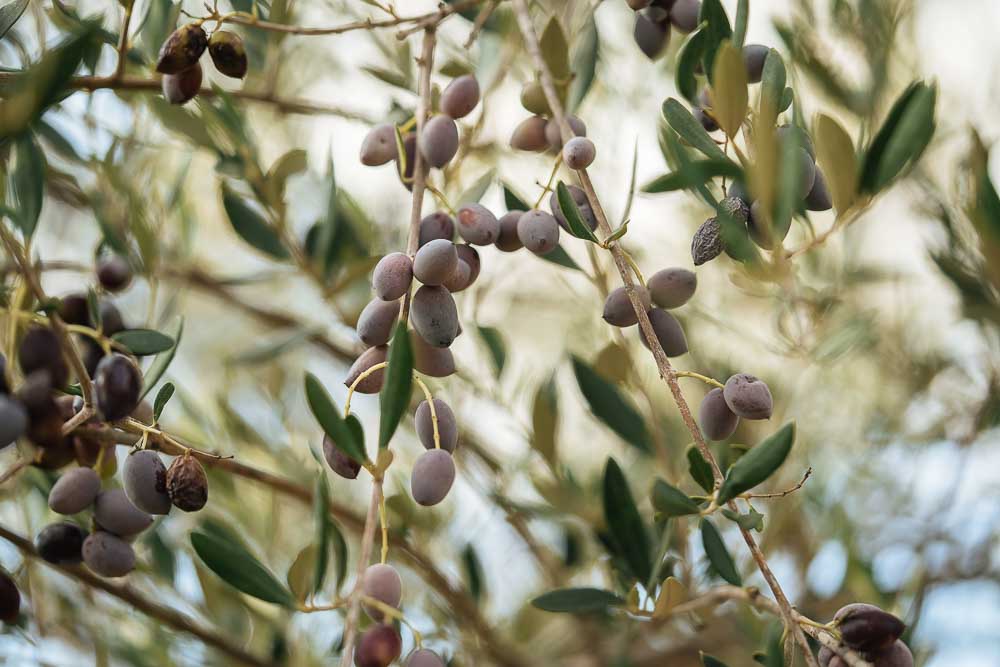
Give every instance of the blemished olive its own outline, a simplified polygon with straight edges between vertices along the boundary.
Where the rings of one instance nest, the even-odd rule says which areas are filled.
[[[96,531],[85,539],[82,546],[83,561],[92,571],[101,576],[108,577],[123,577],[135,568],[135,554],[131,545],[117,536],[105,531]]]
[[[722,388],[713,388],[704,398],[699,409],[699,423],[706,438],[715,441],[725,440],[734,433],[739,423],[739,417],[730,410],[724,398]]]
[[[164,97],[171,105],[182,105],[193,99],[200,91],[203,78],[203,71],[199,63],[195,63],[190,68],[180,71],[175,74],[166,74],[162,77],[161,86]]]
[[[35,540],[35,548],[42,559],[55,564],[76,564],[82,562],[82,545],[88,533],[77,525],[70,522],[58,522],[47,526],[38,533]]]
[[[761,82],[764,67],[766,59],[769,53],[769,47],[758,44],[748,44],[743,47],[742,53],[747,75],[748,82],[752,84]]]
[[[328,435],[324,435],[324,437],[322,445],[324,456],[330,468],[337,474],[346,479],[356,479],[361,469],[361,464],[356,461],[343,452]]]
[[[169,513],[172,504],[167,489],[167,468],[158,454],[150,450],[139,450],[131,453],[126,457],[122,471],[123,487],[128,498],[139,510],[154,515],[165,515]]]
[[[727,380],[723,392],[726,403],[733,412],[741,417],[752,420],[761,420],[770,418],[773,408],[773,401],[768,385],[751,374],[737,374],[732,376]]]
[[[745,206],[750,207],[753,200],[745,183],[741,181],[733,181],[726,191],[727,198],[732,198],[739,199]]]
[[[700,0],[677,0],[670,9],[669,13],[670,22],[679,32],[688,33],[696,29],[699,23],[699,16],[701,8],[701,4]]]
[[[427,121],[422,130],[419,146],[423,156],[429,166],[437,168],[442,167],[452,159],[458,150],[459,140],[457,124],[452,118],[444,114],[440,114],[433,117]]]
[[[460,244],[456,246],[456,251],[460,260],[468,264],[470,269],[469,285],[475,282],[480,273],[481,267],[481,263],[478,251],[473,246],[466,244]]]
[[[132,360],[122,354],[113,354],[103,358],[98,365],[94,376],[98,408],[103,416],[110,421],[121,419],[129,415],[138,406],[142,384],[142,377],[138,368]]]
[[[0,621],[9,624],[16,622],[20,611],[21,596],[14,580],[4,569],[0,568]]]
[[[383,165],[397,158],[396,130],[392,124],[382,124],[373,128],[366,134],[360,149],[360,161],[367,166],[378,166]]]
[[[48,505],[51,510],[59,514],[68,515],[76,514],[91,506],[100,492],[101,486],[100,476],[91,468],[79,467],[70,470],[60,477],[49,492]]]
[[[495,246],[503,252],[513,252],[523,247],[523,243],[519,239],[517,231],[517,223],[524,212],[516,210],[504,214],[499,220],[500,226],[500,230]]]
[[[447,348],[440,348],[431,346],[425,342],[421,336],[412,331],[410,338],[414,357],[414,368],[419,372],[427,376],[441,378],[449,376],[455,373],[456,369],[453,353]]]
[[[200,25],[187,24],[174,31],[162,45],[157,60],[156,71],[166,75],[176,74],[191,67],[196,64],[208,45],[207,35]]]
[[[445,449],[431,449],[420,455],[414,464],[411,475],[411,493],[415,502],[423,506],[430,506],[437,505],[446,497],[454,482],[456,471],[452,456]]]
[[[69,371],[63,357],[62,350],[58,336],[50,328],[35,326],[28,330],[22,340],[18,349],[18,358],[19,364],[24,374],[28,375],[36,371],[47,371],[53,388],[61,388],[67,382]]]
[[[815,180],[812,188],[809,192],[805,199],[805,206],[807,210],[814,211],[826,211],[832,209],[832,199],[827,186],[826,180],[821,171],[817,167],[815,175]]]
[[[524,109],[539,116],[547,116],[552,114],[542,86],[538,81],[528,81],[522,88],[520,94],[520,101]]]
[[[697,286],[697,277],[694,272],[680,267],[672,267],[655,272],[647,281],[647,286],[652,302],[661,308],[670,309],[679,307],[687,303],[694,294]]]
[[[459,235],[467,242],[474,245],[484,246],[492,244],[499,235],[499,221],[487,208],[477,203],[464,204],[458,209],[457,218]]]
[[[117,254],[105,254],[97,261],[96,268],[97,277],[102,287],[110,292],[118,292],[128,288],[134,275],[127,259]]]
[[[382,624],[377,624],[368,628],[360,637],[355,651],[354,660],[356,667],[387,667],[401,655],[402,647],[401,637],[393,626]]]
[[[570,169],[578,170],[585,169],[592,164],[596,156],[596,149],[592,141],[585,137],[574,137],[567,142],[563,147],[562,152],[563,160]]]
[[[441,112],[456,120],[465,117],[476,107],[480,98],[480,89],[477,79],[471,73],[456,78],[450,82],[441,94],[440,103]]]
[[[510,140],[510,146],[517,150],[539,152],[546,150],[549,146],[546,136],[546,119],[540,116],[532,116],[523,120],[515,127]]]
[[[889,649],[903,633],[907,626],[897,617],[876,607],[868,606],[864,607],[856,606],[845,611],[838,612],[837,624],[841,635],[841,641],[852,649],[865,653],[872,653]]]
[[[435,286],[441,285],[451,277],[457,268],[459,260],[455,245],[449,240],[439,239],[430,242],[417,250],[413,263],[413,274],[422,284]]]
[[[382,563],[370,565],[365,571],[362,578],[362,594],[397,609],[400,605],[402,594],[402,584],[400,576],[393,566]],[[365,612],[376,622],[382,621],[385,616],[384,612],[372,605],[365,605]]]
[[[463,260],[458,260],[456,266],[455,270],[449,278],[441,285],[452,293],[457,293],[467,288],[471,281],[472,274],[472,270],[468,263]]]
[[[388,347],[383,345],[370,348],[364,351],[355,361],[349,370],[344,384],[349,387],[368,369],[387,360]],[[369,374],[355,386],[355,391],[364,394],[374,394],[380,391],[384,383],[385,369],[382,368]]]
[[[717,218],[713,216],[704,222],[696,231],[692,239],[691,252],[693,262],[695,266],[699,266],[719,256],[723,251],[723,245],[721,235],[720,225]]]
[[[29,419],[27,410],[19,401],[12,397],[0,395],[0,449],[6,448],[26,433],[29,425]]]
[[[609,293],[604,305],[602,317],[610,325],[620,327],[627,327],[635,325],[638,321],[637,316],[627,292],[625,286],[620,286]],[[634,288],[641,304],[647,311],[651,305],[651,299],[648,290],[643,286],[635,284]]]
[[[127,537],[138,534],[153,524],[153,517],[135,506],[128,498],[124,491],[120,487],[100,492],[94,502],[94,519],[101,528],[106,531],[122,537]]]
[[[445,662],[435,653],[427,649],[419,649],[410,654],[405,663],[405,667],[446,667]]]
[[[201,510],[207,502],[208,496],[208,481],[204,468],[196,458],[188,453],[174,459],[167,471],[165,479],[167,492],[173,505],[184,512],[193,512]]]
[[[434,240],[439,239],[452,240],[455,232],[455,226],[454,221],[448,214],[438,210],[437,212],[429,214],[422,219],[419,228],[419,248]]]
[[[400,300],[386,301],[376,298],[369,302],[362,311],[357,321],[357,333],[362,342],[369,346],[386,345],[391,338],[400,310]]]
[[[411,320],[414,328],[427,343],[435,347],[449,347],[457,336],[459,327],[457,307],[451,294],[445,287],[424,285],[415,292],[411,304]]]
[[[557,151],[562,149],[563,143],[560,125],[559,125],[554,118],[547,122],[545,130],[546,139],[551,149]],[[565,119],[572,131],[574,136],[581,137],[585,137],[587,133],[585,123],[573,114],[566,114]]]
[[[559,241],[559,225],[555,217],[543,211],[533,209],[523,214],[517,224],[517,233],[519,239],[526,249],[537,255],[544,255],[555,250]]]
[[[458,430],[456,418],[451,408],[445,401],[435,398],[434,405],[437,422],[440,447],[450,453],[454,452],[458,442]],[[414,418],[415,428],[419,439],[426,449],[435,449],[433,422],[429,403],[424,399],[417,407]]]
[[[688,348],[686,339],[683,329],[677,319],[669,312],[660,308],[653,308],[648,311],[648,315],[653,330],[667,357],[676,357],[688,353]],[[649,349],[650,346],[644,332],[639,328],[640,341]]]
[[[242,38],[233,32],[221,30],[216,30],[209,39],[208,48],[211,58],[217,70],[225,76],[240,79],[244,78],[247,72],[248,64],[247,53]]]
[[[636,13],[633,34],[634,40],[639,48],[651,61],[663,53],[669,42],[670,34],[670,25],[668,21],[663,20],[666,16],[662,9],[652,8]]]
[[[584,222],[593,232],[597,227],[597,221],[589,202],[585,191],[580,187],[573,185],[567,185],[567,189],[577,207]],[[549,199],[550,210],[562,229],[569,231],[568,223],[559,204],[557,191],[553,191]]]
[[[412,260],[405,253],[395,252],[385,256],[377,263],[373,272],[372,283],[375,291],[379,298],[385,301],[394,301],[402,297],[409,290],[413,276]]]

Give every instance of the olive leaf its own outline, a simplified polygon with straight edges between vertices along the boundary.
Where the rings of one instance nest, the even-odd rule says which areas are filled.
[[[652,503],[654,508],[664,516],[669,517],[697,514],[701,511],[698,503],[680,490],[659,478],[654,484],[652,494]]]
[[[323,430],[331,439],[337,448],[356,462],[361,464],[365,463],[367,456],[364,449],[364,443],[356,440],[356,433],[341,416],[338,409],[318,379],[312,373],[305,373],[305,391],[308,403],[310,408]]]
[[[571,234],[575,237],[597,243],[597,238],[586,223],[583,220],[578,207],[567,187],[561,180],[557,185],[557,197],[560,208],[565,218]]]
[[[286,575],[286,583],[294,598],[300,603],[304,603],[313,590],[312,586],[314,573],[319,550],[316,544],[308,544],[301,550],[293,561]]]
[[[158,392],[154,400],[153,411],[154,422],[159,421],[160,416],[167,403],[173,395],[175,390],[173,383],[167,381]]]
[[[778,51],[774,49],[770,49],[766,57],[762,74],[760,100],[760,114],[763,124],[767,127],[773,126],[775,119],[780,111],[786,85],[787,74],[783,59]]]
[[[650,439],[643,418],[615,386],[602,377],[580,358],[572,356],[574,374],[581,391],[594,415],[602,421],[624,440],[643,452],[651,451]]]
[[[474,181],[472,185],[459,195],[457,201],[464,205],[465,204],[479,202],[485,194],[496,177],[496,170],[490,169]]]
[[[741,456],[730,469],[719,491],[717,502],[723,504],[764,481],[784,462],[794,442],[795,434],[795,422],[788,422],[773,434]]]
[[[222,187],[223,197],[223,205],[229,220],[235,232],[251,246],[276,259],[287,259],[289,254],[278,234],[262,215],[253,208],[241,197],[231,190],[225,182]]]
[[[567,81],[572,74],[569,59],[570,50],[564,33],[557,19],[553,15],[546,26],[539,41],[543,58],[550,73],[557,81]]]
[[[558,397],[554,377],[550,377],[547,381],[539,385],[534,397],[532,407],[532,418],[533,436],[531,440],[532,447],[538,451],[549,464],[554,466],[558,459],[556,446],[557,442],[558,412]]]
[[[2,38],[14,25],[23,13],[31,0],[13,0],[0,8],[0,38]]]
[[[700,527],[703,546],[710,563],[715,571],[722,579],[735,586],[742,586],[742,579],[737,570],[735,564],[724,543],[717,529],[709,519],[703,518],[700,523]]]
[[[864,155],[860,179],[860,188],[864,192],[873,194],[882,189],[898,176],[906,166],[917,161],[932,138],[935,128],[935,109],[937,93],[936,85],[929,86],[920,80],[912,84],[897,100]]]
[[[698,82],[696,76],[696,72],[701,63],[707,41],[707,34],[700,28],[691,34],[678,53],[675,80],[676,86],[681,95],[692,104],[698,104]]]
[[[468,589],[474,600],[479,601],[483,598],[485,592],[484,587],[484,575],[482,565],[472,543],[468,543],[462,551],[462,560],[468,585]]]
[[[516,193],[510,185],[504,182],[502,184],[502,188],[504,196],[504,200],[507,211],[526,211],[533,208],[527,204],[521,196]]]
[[[728,40],[723,40],[716,53],[713,69],[713,83],[711,88],[712,110],[719,125],[730,139],[736,136],[747,114],[748,106],[747,74],[741,50],[735,46]]]
[[[690,189],[704,184],[717,177],[724,177],[739,180],[743,179],[743,172],[741,168],[729,159],[700,159],[689,162],[680,170],[660,176],[645,184],[641,189],[646,193],[660,193],[684,189]]]
[[[134,356],[143,356],[157,354],[171,349],[174,345],[174,341],[171,337],[157,331],[148,329],[130,329],[112,334],[111,339],[127,348]]]
[[[190,538],[192,547],[205,565],[227,583],[243,593],[262,600],[290,608],[295,608],[295,601],[291,592],[237,540],[212,532],[207,532],[203,529],[192,531]]]
[[[636,505],[622,470],[614,459],[609,458],[605,466],[602,495],[605,523],[618,552],[622,555],[629,570],[635,579],[642,582],[648,581],[652,572],[651,550],[648,532]]]
[[[696,445],[690,445],[686,452],[689,468],[689,473],[698,485],[707,493],[711,493],[714,488],[714,478],[711,466],[704,458]]]
[[[599,37],[593,11],[576,38],[572,56],[573,79],[567,97],[567,111],[574,112],[580,105],[592,86],[595,76],[597,64],[600,56]]]
[[[552,612],[575,613],[590,613],[603,611],[611,607],[621,606],[625,604],[625,600],[613,592],[595,588],[567,588],[548,592],[532,600],[532,605],[541,610]]]
[[[683,585],[675,578],[671,576],[664,581],[659,594],[656,600],[653,614],[653,618],[657,619],[661,619],[669,616],[672,610],[687,599],[687,592]]]
[[[506,351],[502,337],[496,328],[479,326],[477,328],[489,351],[497,376],[500,375],[504,367],[506,359]]]
[[[44,199],[46,159],[32,133],[24,133],[13,142],[12,152],[14,164],[8,175],[7,189],[10,206],[13,210],[11,217],[26,239],[30,239],[35,232],[42,208]]]
[[[728,17],[720,0],[703,0],[701,6],[699,20],[704,25],[703,29],[706,35],[706,39],[702,61],[704,70],[714,84],[713,75],[713,67],[717,50],[722,42],[730,37],[732,33]]]
[[[732,43],[740,50],[744,46],[748,23],[749,13],[749,0],[738,0],[736,15],[734,22],[733,29]]]
[[[413,382],[413,369],[414,357],[405,322],[400,322],[396,327],[388,352],[388,362],[384,384],[380,392],[380,412],[379,449],[387,447],[409,405]]]
[[[673,98],[669,98],[662,104],[662,113],[669,126],[676,132],[679,137],[711,159],[728,160],[725,154],[711,138],[700,123],[694,117],[680,102]]]
[[[561,245],[557,245],[553,250],[541,256],[542,259],[565,268],[582,271],[579,265],[572,259]]]
[[[814,135],[816,145],[817,161],[825,178],[835,209],[839,212],[846,211],[854,202],[857,195],[859,172],[858,162],[854,146],[850,137],[837,121],[829,116],[818,114],[814,122]]]

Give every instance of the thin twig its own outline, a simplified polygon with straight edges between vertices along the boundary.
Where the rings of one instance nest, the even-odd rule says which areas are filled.
[[[479,35],[483,27],[492,15],[499,4],[500,0],[490,0],[487,4],[481,8],[475,20],[473,27],[470,32],[468,37],[463,45],[463,48],[470,49]]]
[[[373,487],[364,529],[362,536],[361,552],[357,565],[355,585],[350,594],[349,598],[350,602],[344,630],[341,663],[341,667],[350,667],[352,663],[356,629],[360,613],[361,594],[363,582],[363,575],[368,566],[373,546],[382,482],[379,478],[373,481]]]
[[[117,49],[118,54],[115,71],[113,77],[116,80],[120,80],[124,74],[126,63],[126,56],[128,48],[128,34],[133,12],[134,0],[126,0],[125,5],[125,14],[123,19],[122,26]]]
[[[779,498],[787,496],[801,489],[812,474],[813,470],[810,466],[804,474],[802,478],[795,486],[780,492],[756,494],[749,493],[741,495],[740,497],[751,499],[758,499]]]

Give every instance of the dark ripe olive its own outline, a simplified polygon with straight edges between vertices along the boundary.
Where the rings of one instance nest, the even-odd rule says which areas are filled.
[[[694,107],[692,113],[702,126],[707,132],[714,132],[720,129],[720,127],[714,117],[704,109],[700,107]]]
[[[571,169],[578,170],[585,169],[592,164],[596,156],[596,149],[592,141],[585,137],[574,137],[563,146],[562,153],[563,159],[566,165]]]
[[[697,285],[697,278],[695,273],[684,268],[672,267],[655,272],[647,281],[647,286],[652,302],[661,308],[670,309],[682,306],[694,295]]]
[[[796,158],[798,162],[799,174],[799,199],[805,199],[811,190],[815,182],[817,172],[815,162],[808,152],[804,149],[799,149],[796,153]]]
[[[734,198],[740,200],[748,209],[753,201],[746,184],[741,181],[733,181],[726,191],[727,198]]]
[[[881,651],[869,656],[873,661],[873,667],[913,667],[914,663],[913,655],[910,650],[901,640],[896,640],[888,649]],[[830,666],[833,667],[833,661]]]
[[[766,46],[758,44],[748,44],[743,47],[742,53],[747,75],[748,82],[752,84],[757,83],[761,81],[766,58],[770,49]]]
[[[498,249],[504,252],[513,252],[523,247],[523,243],[519,239],[517,231],[517,223],[524,212],[516,210],[505,214],[499,219],[500,227],[500,231],[497,239],[494,244]]]
[[[847,664],[831,649],[822,645],[817,656],[820,667],[847,667]]]
[[[402,592],[401,588],[402,584],[401,579],[395,568],[388,564],[381,563],[370,565],[365,571],[362,578],[362,593],[366,596],[394,608],[399,608]],[[383,620],[384,612],[373,606],[365,605],[365,611],[372,619],[378,622]]]
[[[643,9],[650,5],[650,0],[626,0],[629,7],[635,11]]]
[[[652,308],[647,313],[653,330],[667,357],[676,357],[687,353],[688,347],[683,329],[675,317],[666,310],[658,308]],[[644,332],[639,328],[640,341],[648,348],[650,347]]]
[[[409,289],[413,275],[412,259],[404,253],[396,252],[387,255],[378,262],[373,272],[372,282],[375,291],[379,298],[385,301],[394,301],[402,297]]]
[[[544,255],[554,250],[558,246],[559,238],[559,226],[555,217],[543,211],[534,209],[522,214],[517,224],[517,232],[519,240],[531,252],[538,255]]]
[[[807,210],[814,211],[826,211],[832,209],[832,200],[827,185],[826,180],[821,172],[817,167],[816,171],[814,184],[805,199],[805,206]]]
[[[761,248],[767,250],[772,250],[776,244],[774,237],[774,231],[771,226],[767,214],[763,210],[759,201],[754,201],[750,208],[750,215],[747,221],[749,237]]]
[[[49,328],[37,326],[28,330],[21,342],[18,352],[18,360],[23,373],[27,375],[37,371],[47,371],[53,388],[61,388],[67,383],[69,373],[68,367],[64,360],[60,343],[58,336]]]
[[[111,292],[118,292],[127,288],[131,283],[133,276],[132,269],[127,260],[118,254],[105,254],[97,261],[96,272],[98,280],[103,288]]]
[[[468,263],[463,260],[458,260],[456,266],[455,270],[449,278],[441,285],[453,294],[461,291],[468,287],[471,282],[472,270]]]
[[[125,356],[117,353],[104,357],[98,365],[95,375],[95,384],[98,409],[107,420],[114,421],[128,416],[138,405],[142,386],[142,375],[133,361]]]
[[[153,517],[139,509],[129,500],[123,489],[115,488],[99,493],[94,502],[94,519],[101,528],[106,531],[122,537],[127,537],[138,534],[153,524]]]
[[[126,457],[122,472],[123,486],[127,497],[140,511],[155,515],[167,515],[171,507],[171,500],[167,490],[167,469],[159,455],[152,450],[139,450],[131,453]]]
[[[610,292],[605,302],[602,317],[609,324],[619,327],[627,327],[635,325],[638,321],[637,316],[625,287],[621,286]],[[634,288],[641,304],[647,310],[651,307],[651,302],[648,290],[643,286],[635,284]]]
[[[706,438],[715,441],[725,440],[734,433],[739,423],[739,417],[731,411],[723,396],[723,390],[719,388],[714,388],[704,397],[699,410],[699,422]]]
[[[189,68],[173,74],[165,74],[161,81],[161,86],[164,97],[171,105],[182,105],[193,99],[200,91],[203,78],[203,72],[200,64],[196,63]]]
[[[838,625],[841,635],[842,642],[851,648],[864,653],[878,652],[890,648],[905,630],[905,624],[896,616],[877,608],[860,608],[856,607],[839,616]]]
[[[81,350],[81,354],[83,363],[88,375],[93,378],[96,372],[97,367],[105,355],[103,348],[95,341],[87,337],[82,337],[78,339]]]
[[[111,302],[106,300],[102,300],[99,305],[99,310],[101,317],[101,329],[104,334],[109,337],[116,333],[126,329],[124,320],[118,308]]]
[[[9,624],[15,623],[19,615],[21,598],[15,582],[11,576],[4,570],[0,568],[0,621]]]
[[[520,95],[520,101],[524,109],[538,116],[545,116],[552,115],[542,85],[537,81],[528,81],[522,88]]]
[[[633,34],[634,40],[640,49],[651,61],[663,53],[669,42],[670,32],[670,23],[663,20],[666,16],[662,9],[656,8],[651,8],[636,13]]]
[[[438,434],[441,448],[453,454],[458,442],[458,428],[455,416],[449,405],[444,400],[434,398],[435,415],[437,419]],[[434,426],[429,403],[425,399],[417,407],[414,417],[415,428],[419,439],[426,449],[435,449]]]
[[[405,663],[405,667],[446,667],[445,662],[435,653],[427,649],[419,649],[410,654]]]
[[[561,130],[559,125],[554,118],[548,121],[546,125],[545,132],[546,138],[550,148],[555,151],[561,150],[563,145]],[[586,136],[586,125],[577,116],[570,114],[566,114],[565,119],[570,126],[574,136],[581,137]]]
[[[478,82],[473,75],[469,74],[458,77],[450,82],[441,94],[440,103],[441,112],[456,120],[465,117],[476,107],[480,98],[480,90]]]
[[[440,348],[431,346],[424,341],[422,337],[414,332],[411,332],[410,339],[414,357],[414,368],[420,373],[433,377],[446,377],[455,373],[456,369],[453,353],[447,348]]]
[[[49,492],[48,501],[49,508],[56,513],[66,515],[76,514],[90,507],[94,502],[101,489],[101,480],[96,471],[88,467],[80,467],[69,470],[58,479]]]
[[[400,310],[400,300],[386,301],[376,298],[369,302],[360,314],[357,324],[357,333],[362,342],[369,346],[385,345],[391,339],[394,327],[398,318]]]
[[[348,479],[356,479],[361,469],[361,465],[338,448],[336,444],[328,435],[324,435],[322,446],[325,459],[332,470],[341,477]]]
[[[189,454],[185,454],[176,458],[168,469],[166,475],[166,489],[171,501],[175,507],[186,512],[195,512],[203,508],[207,502],[208,494],[208,485],[207,476],[203,467],[197,459]]]
[[[135,568],[135,554],[130,544],[119,537],[110,533],[102,531],[96,531],[85,539],[82,548],[83,559],[88,568],[97,574],[104,577],[123,577]]]
[[[449,347],[458,334],[459,325],[457,309],[454,299],[445,287],[424,285],[417,290],[412,299],[410,316],[414,328],[427,343],[435,347]]]
[[[815,150],[811,139],[806,131],[798,125],[786,124],[776,128],[776,136],[781,146],[787,141],[792,141],[797,142],[797,145],[802,148],[815,160]]]
[[[481,267],[481,262],[478,252],[473,246],[466,244],[460,244],[455,247],[460,261],[465,262],[469,267],[471,272],[467,287],[475,282],[480,273]]]
[[[692,239],[691,252],[694,265],[699,266],[719,256],[723,250],[720,226],[716,216],[705,221],[696,231]]]
[[[77,525],[70,522],[59,522],[47,526],[40,531],[35,540],[35,547],[40,557],[48,562],[58,564],[76,564],[82,562],[82,545],[88,533]]]
[[[61,297],[59,306],[57,311],[61,319],[68,324],[91,326],[91,321],[87,297],[86,293],[75,293]]]
[[[419,248],[434,240],[441,239],[452,241],[455,233],[455,226],[454,221],[446,212],[438,211],[424,217],[421,221],[419,229]]]
[[[212,35],[208,43],[208,49],[213,62],[217,70],[225,76],[241,79],[246,75],[248,67],[248,61],[245,47],[242,38],[238,35],[232,32],[217,29]]]
[[[27,432],[29,421],[28,413],[24,406],[16,399],[12,397],[0,395],[0,449],[6,448]]]
[[[344,384],[349,387],[368,369],[387,360],[388,346],[376,346],[366,350],[358,357],[350,368]],[[355,391],[364,394],[374,394],[380,391],[384,382],[385,369],[382,368],[368,375],[356,385]]]
[[[366,135],[362,143],[360,151],[360,161],[367,166],[379,166],[387,163],[397,158],[396,130],[392,124],[382,124],[371,129]]]
[[[577,206],[583,220],[593,232],[597,227],[597,221],[590,205],[585,191],[577,186],[573,185],[567,185],[567,189]],[[558,195],[556,191],[553,191],[549,199],[550,210],[562,229],[569,231],[569,227],[558,200]]]
[[[476,203],[462,205],[458,210],[457,218],[459,235],[469,244],[484,246],[492,244],[499,235],[499,222],[492,212],[480,204]]]
[[[700,0],[677,0],[672,6],[669,11],[669,17],[672,24],[677,30],[683,33],[689,33],[696,29],[699,23],[699,16],[701,8],[701,4]]]
[[[768,385],[751,374],[737,374],[730,377],[727,381],[723,392],[726,403],[733,412],[741,417],[752,420],[761,420],[770,418],[773,408],[773,400]]]
[[[419,248],[414,257],[413,266],[413,274],[422,284],[435,286],[441,285],[451,278],[457,268],[459,261],[455,246],[450,240],[436,239]]]
[[[546,136],[546,119],[540,116],[532,116],[518,123],[511,136],[510,146],[517,150],[539,152],[546,150],[549,146]]]
[[[452,118],[444,114],[440,114],[433,117],[427,121],[422,130],[419,146],[426,163],[431,167],[440,168],[447,164],[457,153],[459,143],[458,126]]]
[[[155,421],[153,409],[153,405],[149,401],[144,399],[136,407],[132,412],[131,417],[147,425],[152,425]],[[74,411],[78,411],[76,407]]]
[[[163,44],[159,53],[156,69],[160,73],[169,75],[176,74],[195,65],[209,44],[207,35],[199,25],[187,24],[174,31]]]
[[[396,629],[389,625],[377,624],[368,628],[360,637],[355,651],[354,660],[356,667],[387,667],[401,655],[402,645],[400,636]]]
[[[411,475],[411,493],[414,501],[423,506],[432,506],[441,502],[447,495],[454,482],[456,471],[452,456],[445,449],[431,449],[420,455],[414,464]]]

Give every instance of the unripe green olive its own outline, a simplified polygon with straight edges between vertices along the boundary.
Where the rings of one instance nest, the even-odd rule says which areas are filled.
[[[455,416],[451,408],[445,401],[435,398],[434,405],[440,443],[439,447],[453,454],[458,442],[458,428]],[[434,432],[434,427],[429,403],[424,399],[417,407],[414,417],[415,428],[419,439],[426,449],[435,449]]]
[[[499,235],[499,221],[487,208],[477,203],[462,205],[458,210],[457,218],[459,235],[470,244],[484,246],[492,244]]]
[[[540,116],[532,116],[523,120],[515,127],[510,140],[510,146],[517,150],[539,152],[546,150],[549,146],[546,136],[546,119]]]
[[[387,163],[397,158],[398,148],[396,141],[396,131],[394,126],[390,124],[383,124],[373,128],[365,135],[360,150],[360,161],[367,166],[379,166]]]
[[[602,317],[609,325],[620,327],[628,327],[637,324],[638,319],[627,292],[625,286],[621,286],[610,292],[605,302]],[[648,290],[643,285],[635,285],[634,288],[641,304],[647,310],[651,307],[651,302]]]
[[[678,267],[672,267],[655,272],[647,281],[647,286],[652,302],[661,308],[670,309],[682,306],[694,295],[697,285],[697,278],[694,272]]]
[[[450,240],[438,239],[430,242],[417,250],[413,263],[413,274],[422,284],[435,286],[444,284],[456,271],[459,261],[455,246]]]
[[[372,282],[375,291],[379,298],[385,301],[394,301],[402,297],[409,290],[413,276],[412,260],[404,253],[396,252],[384,256],[377,264],[373,272]]]
[[[122,472],[123,487],[128,498],[141,511],[156,515],[164,515],[169,513],[172,504],[167,489],[167,468],[157,453],[150,450],[139,450],[131,453],[126,457]]]
[[[82,546],[88,533],[73,522],[59,522],[47,526],[40,531],[35,540],[35,547],[40,557],[48,562],[58,564],[79,564],[82,560]]]
[[[48,501],[49,508],[54,512],[65,515],[71,515],[82,511],[93,504],[101,488],[101,478],[92,468],[78,467],[67,472],[58,479],[49,492]]]
[[[365,571],[362,578],[362,591],[365,596],[372,598],[394,608],[398,608],[401,601],[402,592],[401,588],[402,584],[399,574],[391,565],[381,563],[370,565]],[[365,611],[374,621],[379,622],[384,619],[384,612],[373,606],[365,605]]]
[[[653,330],[667,357],[677,357],[687,353],[688,348],[684,331],[677,319],[669,312],[660,308],[652,308],[647,313]],[[639,332],[641,342],[649,349],[649,343],[644,331],[640,327]]]
[[[451,117],[440,113],[428,120],[423,127],[419,143],[419,147],[426,162],[430,167],[440,168],[447,164],[456,154],[459,146],[459,138],[457,125]]]
[[[90,569],[97,574],[104,577],[123,577],[135,568],[135,554],[130,544],[113,534],[103,531],[96,531],[84,540],[82,548],[83,560]]]
[[[451,294],[445,287],[424,285],[415,292],[412,299],[410,316],[414,328],[429,345],[436,347],[449,347],[458,334],[459,327],[457,307]]]
[[[209,40],[208,49],[213,62],[217,70],[225,76],[240,79],[245,77],[248,67],[248,60],[242,37],[232,32],[221,30],[216,30]]]
[[[752,420],[758,420],[769,419],[773,410],[773,401],[768,385],[751,374],[737,374],[730,377],[727,381],[723,392],[726,403],[733,412],[741,417]]]
[[[552,114],[545,95],[544,90],[540,83],[536,81],[530,81],[523,85],[520,95],[520,100],[523,107],[528,111],[539,116],[544,116]]]
[[[153,524],[153,517],[137,508],[128,498],[124,491],[119,488],[113,488],[99,493],[94,502],[94,519],[103,530],[121,537],[129,537],[145,530]]]
[[[715,441],[720,441],[729,438],[735,431],[739,423],[739,418],[729,407],[724,398],[722,389],[714,388],[704,397],[699,410],[699,423],[706,438]]]
[[[517,224],[524,212],[515,210],[504,214],[499,220],[500,226],[500,230],[495,246],[503,252],[513,252],[523,247],[523,244],[518,236],[517,228]]]
[[[170,75],[176,74],[195,65],[209,44],[206,34],[200,25],[187,24],[174,31],[163,44],[159,53],[156,69],[160,73]]]
[[[386,301],[376,298],[369,302],[362,311],[357,321],[357,333],[362,342],[369,346],[386,345],[391,338],[400,310],[399,300],[391,301]]]
[[[203,78],[203,72],[200,64],[196,63],[189,68],[174,74],[165,74],[161,81],[161,86],[164,97],[170,104],[179,105],[185,104],[196,96],[200,90]]]
[[[480,98],[480,88],[475,76],[468,74],[456,78],[450,82],[441,94],[440,103],[441,111],[456,120],[465,117],[476,107]]]
[[[421,454],[414,464],[411,475],[411,493],[414,501],[423,506],[433,506],[441,502],[447,495],[454,482],[456,472],[454,462],[451,455],[445,449],[432,449]]]
[[[596,149],[592,141],[585,137],[574,137],[567,142],[563,147],[562,152],[563,160],[570,169],[578,170],[585,169],[593,163],[596,155]]]
[[[370,348],[364,351],[355,361],[349,370],[344,384],[349,387],[355,382],[360,375],[370,368],[387,360],[388,347],[383,345]],[[369,374],[357,384],[355,391],[364,394],[374,394],[380,391],[384,383],[385,369],[383,368]]]

